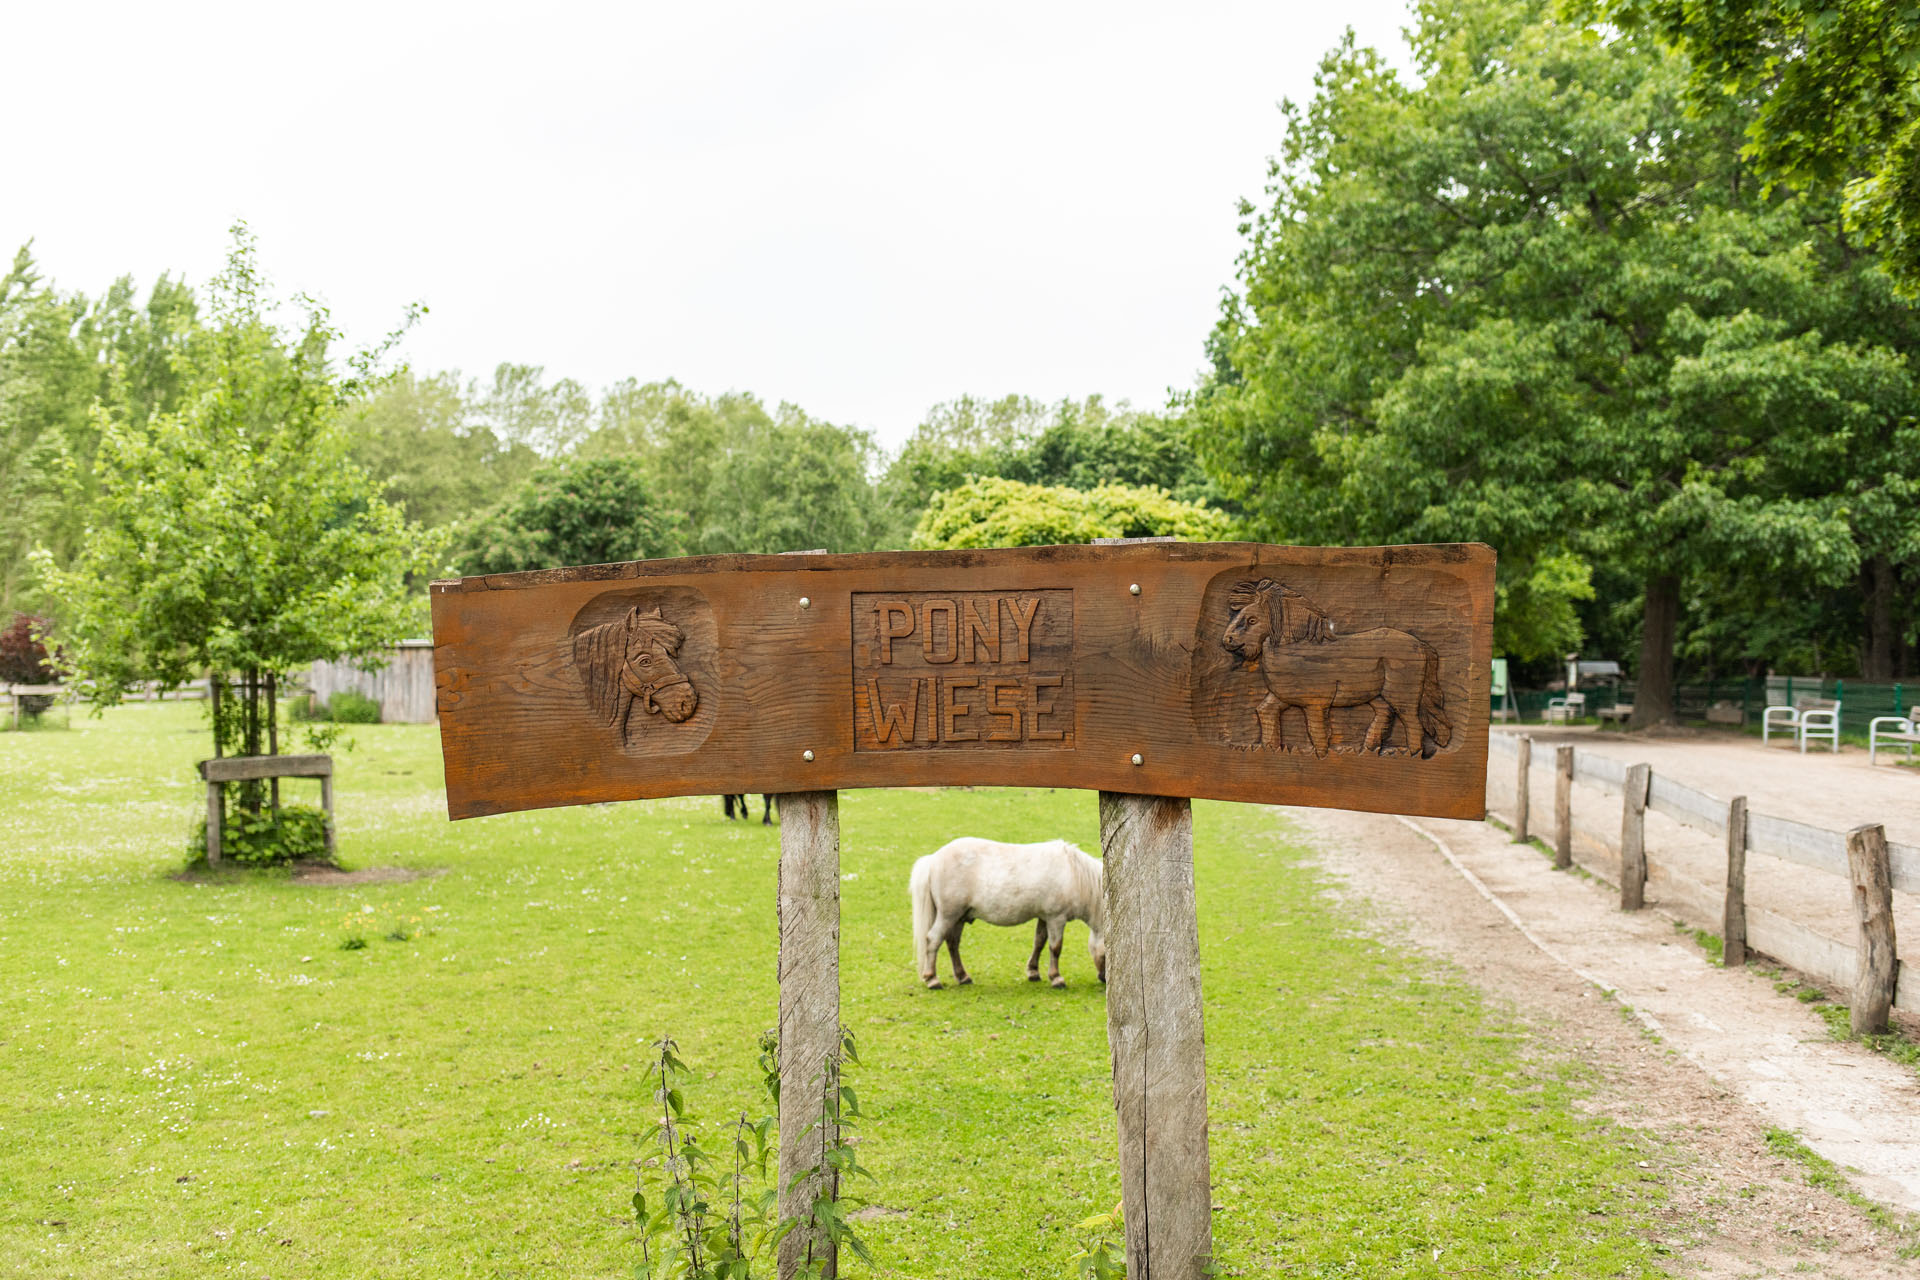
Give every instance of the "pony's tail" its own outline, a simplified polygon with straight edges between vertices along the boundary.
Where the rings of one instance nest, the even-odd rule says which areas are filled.
[[[927,936],[931,928],[935,914],[931,880],[934,858],[927,854],[916,861],[910,876],[910,895],[912,903],[913,935],[913,946],[916,974],[925,979],[933,970],[933,964],[929,957]]]
[[[1418,711],[1421,726],[1426,736],[1432,739],[1436,749],[1447,747],[1451,737],[1451,726],[1444,712],[1444,702],[1438,680],[1439,655],[1432,649],[1427,647],[1423,680]],[[1422,752],[1428,756],[1432,752]]]

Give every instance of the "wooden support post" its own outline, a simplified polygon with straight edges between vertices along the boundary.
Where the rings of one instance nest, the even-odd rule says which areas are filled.
[[[1728,968],[1741,967],[1746,961],[1747,926],[1745,884],[1747,840],[1747,797],[1739,796],[1730,800],[1726,826],[1727,874],[1723,916],[1723,965]]]
[[[1529,840],[1531,735],[1521,734],[1517,740],[1517,761],[1515,819],[1512,838],[1514,843],[1525,843]]]
[[[839,933],[839,829],[836,791],[787,793],[777,798],[782,813],[778,895],[779,953],[779,1213],[782,1219],[805,1218],[819,1189],[813,1180],[793,1181],[820,1164],[821,1143],[828,1137],[816,1126],[822,1113],[825,1063],[840,1048]],[[780,1242],[777,1269],[780,1280],[797,1277],[809,1258],[826,1263],[822,1275],[831,1280],[838,1265],[829,1242],[800,1227]]]
[[[1117,1117],[1128,1270],[1133,1280],[1198,1280],[1207,1270],[1212,1250],[1204,1043],[1189,800],[1102,792],[1099,800],[1107,925],[1107,1011]]]
[[[1556,747],[1555,825],[1554,866],[1558,869],[1569,869],[1572,864],[1571,844],[1572,840],[1571,796],[1574,768],[1574,749],[1570,744]]]
[[[218,866],[221,858],[223,811],[223,786],[221,782],[214,781],[207,784],[206,846],[209,866]]]
[[[1644,842],[1644,822],[1651,777],[1650,766],[1643,763],[1631,765],[1628,769],[1624,787],[1621,847],[1620,897],[1622,910],[1632,911],[1643,908],[1647,870]]]
[[[1859,926],[1856,978],[1850,1008],[1852,1031],[1856,1034],[1885,1034],[1896,983],[1896,953],[1889,852],[1883,827],[1876,823],[1853,828],[1847,835],[1848,862]]]
[[[332,781],[330,774],[319,777],[319,782],[325,829],[325,851],[329,861],[334,860],[336,853],[336,837],[333,804]]]

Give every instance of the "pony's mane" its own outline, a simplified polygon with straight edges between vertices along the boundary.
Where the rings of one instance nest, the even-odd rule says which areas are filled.
[[[630,628],[641,632],[650,639],[661,643],[669,656],[677,656],[684,641],[684,633],[680,627],[664,619],[658,607],[645,614],[640,614],[636,607],[628,616],[626,622]]]
[[[1335,626],[1330,617],[1299,594],[1288,590],[1271,578],[1257,580],[1241,580],[1228,592],[1229,611],[1236,613],[1248,607],[1265,594],[1274,625],[1274,640],[1287,644],[1303,643],[1320,644],[1331,642],[1335,637]],[[1277,604],[1274,593],[1280,593]]]
[[[632,698],[620,678],[627,659],[627,641],[634,630],[660,645],[670,657],[677,656],[685,639],[683,630],[663,617],[659,606],[643,614],[636,605],[620,618],[579,632],[574,641],[574,660],[591,704],[609,726],[621,728]]]

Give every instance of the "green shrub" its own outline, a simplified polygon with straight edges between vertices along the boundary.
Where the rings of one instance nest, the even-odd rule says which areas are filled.
[[[266,866],[301,861],[323,860],[326,856],[326,814],[312,805],[284,804],[277,811],[265,806],[257,815],[230,801],[222,826],[222,859],[250,866]],[[204,859],[206,848],[206,822],[204,816],[196,821],[189,850],[194,861]]]
[[[376,724],[381,722],[381,709],[378,701],[351,690],[339,690],[329,698],[324,710],[325,718],[337,723]]]

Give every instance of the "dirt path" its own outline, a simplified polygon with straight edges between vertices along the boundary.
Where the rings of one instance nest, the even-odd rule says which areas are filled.
[[[1676,1252],[1675,1275],[1721,1277],[1813,1275],[1841,1278],[1920,1275],[1920,1265],[1897,1257],[1902,1239],[1842,1196],[1809,1185],[1807,1167],[1768,1149],[1767,1130],[1787,1129],[1845,1170],[1858,1191],[1898,1211],[1920,1211],[1920,1077],[1857,1045],[1832,1041],[1820,1017],[1752,971],[1721,971],[1656,910],[1623,916],[1594,882],[1552,870],[1546,860],[1490,825],[1313,810],[1290,811],[1345,891],[1377,913],[1383,934],[1449,960],[1556,1050],[1594,1066],[1600,1082],[1589,1104],[1596,1113],[1647,1133],[1658,1153],[1648,1159],[1670,1192],[1661,1241]]]

